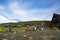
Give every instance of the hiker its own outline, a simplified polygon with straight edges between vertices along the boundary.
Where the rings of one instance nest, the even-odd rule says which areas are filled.
[[[12,26],[9,26],[9,32],[12,32]]]

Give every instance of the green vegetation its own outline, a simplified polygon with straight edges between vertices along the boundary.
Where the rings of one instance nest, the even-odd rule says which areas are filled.
[[[35,25],[45,25],[47,22],[49,25],[50,21],[29,21],[27,22],[22,22],[12,23],[8,23],[0,24],[0,27],[2,27],[6,26],[7,27],[11,25],[12,26],[21,25],[23,27],[27,26],[26,25],[26,24]]]
[[[33,25],[37,26],[35,25],[40,25],[41,27],[41,25],[45,27],[45,28],[49,28],[50,24],[51,21],[28,21],[26,22],[22,22],[12,23],[8,23],[0,24],[0,32],[1,30],[4,31],[2,30],[6,31],[7,30],[8,32],[8,27],[11,26],[13,27],[13,30],[19,30],[23,29],[22,30],[24,29],[27,30],[25,29],[29,30],[26,28],[26,24],[27,26],[29,24],[33,26]]]
[[[12,28],[12,31],[23,31],[24,29],[24,31],[28,28],[24,27],[20,27],[22,28]],[[3,31],[1,32],[5,31],[9,31],[9,28],[0,27],[0,31]]]

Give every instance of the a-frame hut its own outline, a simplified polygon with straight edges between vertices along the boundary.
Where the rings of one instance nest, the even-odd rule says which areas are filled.
[[[60,14],[53,14],[53,15],[51,23],[51,27],[58,27],[60,30]]]

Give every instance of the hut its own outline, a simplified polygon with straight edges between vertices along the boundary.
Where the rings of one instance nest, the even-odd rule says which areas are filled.
[[[58,27],[60,30],[60,15],[58,14],[53,14],[53,15],[51,23],[51,27]]]

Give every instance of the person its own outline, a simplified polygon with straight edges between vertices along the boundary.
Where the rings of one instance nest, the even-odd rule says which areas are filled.
[[[9,32],[12,32],[12,26],[9,26]]]

